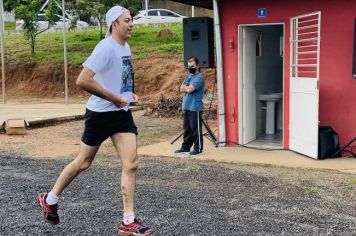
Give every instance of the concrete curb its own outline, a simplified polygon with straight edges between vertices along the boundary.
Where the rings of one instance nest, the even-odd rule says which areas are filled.
[[[75,115],[60,117],[51,118],[35,120],[31,120],[29,121],[25,119],[26,123],[28,124],[28,128],[31,129],[36,128],[53,125],[58,123],[62,123],[71,121],[84,119],[85,114],[81,114],[79,115]],[[145,109],[144,108],[143,106],[134,106],[129,109],[133,112],[141,110]],[[1,124],[0,125],[0,133],[5,133],[5,125]]]
[[[84,118],[84,114],[80,115],[76,115],[70,116],[60,117],[45,119],[40,120],[28,121],[29,126],[28,126],[30,129],[33,128],[41,127],[49,125],[56,123],[62,122],[66,122],[83,119]]]
[[[60,117],[45,119],[38,120],[28,121],[25,120],[28,125],[28,127],[29,129],[47,126],[51,125],[55,123],[67,122],[77,120],[83,119],[84,118],[84,114],[82,115],[76,115],[70,116]],[[0,129],[0,133],[5,133],[5,125],[1,124]]]
[[[55,123],[61,122],[65,122],[77,120],[84,119],[85,114],[81,114],[83,115],[77,115],[62,117],[52,118],[40,120],[30,121],[28,122],[29,126],[29,128],[34,128],[49,125]],[[136,107],[132,107],[129,109],[133,112],[144,109],[143,107],[139,107],[135,106]]]

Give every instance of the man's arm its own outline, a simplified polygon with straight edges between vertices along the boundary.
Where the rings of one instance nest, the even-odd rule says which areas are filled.
[[[195,91],[195,87],[191,85],[186,85],[182,84],[180,88],[180,91],[183,92],[191,93]]]
[[[184,82],[181,87],[181,92],[193,93],[196,90],[202,89],[201,88],[203,84],[203,77],[199,75],[191,79],[189,85],[185,85]]]
[[[88,92],[113,103],[118,107],[123,107],[123,106],[127,105],[127,100],[122,98],[121,96],[116,95],[105,89],[93,79],[95,73],[91,70],[85,67],[84,67],[80,74],[79,75],[76,82],[76,85],[80,87],[84,90]]]

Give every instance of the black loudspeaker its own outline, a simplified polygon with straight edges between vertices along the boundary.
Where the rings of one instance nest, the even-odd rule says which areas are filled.
[[[355,17],[355,21],[354,36],[354,41],[353,56],[353,68],[352,75],[355,80],[356,78],[356,19]]]
[[[186,61],[191,57],[195,57],[199,59],[199,66],[202,68],[214,68],[214,36],[213,19],[209,17],[194,17],[192,18],[183,18],[183,31],[184,53],[184,61],[186,68],[187,66]]]

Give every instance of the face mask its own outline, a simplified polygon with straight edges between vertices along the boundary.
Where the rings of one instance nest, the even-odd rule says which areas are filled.
[[[192,67],[188,68],[189,73],[191,74],[195,74],[197,69],[198,68],[190,68]]]

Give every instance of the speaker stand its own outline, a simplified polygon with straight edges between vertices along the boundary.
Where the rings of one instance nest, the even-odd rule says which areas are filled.
[[[218,147],[218,144],[217,139],[215,135],[212,131],[208,125],[204,120],[203,118],[202,120],[202,125],[206,130],[206,131],[204,134],[203,132],[203,136],[207,137],[208,140],[212,142],[215,146],[216,147]],[[170,144],[173,145],[182,135],[183,137],[184,132],[183,132],[177,136]]]

